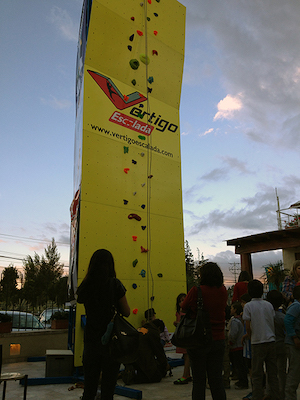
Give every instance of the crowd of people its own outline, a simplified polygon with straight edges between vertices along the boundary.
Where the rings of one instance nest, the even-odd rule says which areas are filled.
[[[300,380],[300,261],[296,261],[284,282],[282,292],[275,290],[264,293],[263,283],[256,279],[252,279],[246,271],[242,271],[234,288],[232,300],[229,302],[222,271],[216,263],[208,262],[201,266],[199,284],[201,289],[204,309],[209,313],[212,337],[211,345],[189,349],[177,348],[176,352],[183,355],[184,363],[183,376],[174,381],[175,386],[192,382],[192,400],[205,400],[206,388],[210,389],[213,400],[226,400],[226,390],[236,378],[234,386],[237,390],[251,388],[251,392],[242,399],[247,400],[297,400],[297,390]],[[95,400],[100,374],[102,373],[100,400],[112,400],[120,364],[111,358],[107,347],[100,342],[111,319],[111,309],[113,304],[123,316],[129,316],[130,310],[126,297],[126,289],[116,277],[113,257],[109,251],[102,249],[96,251],[91,258],[87,274],[77,291],[77,301],[84,304],[87,318],[84,342],[84,387],[83,400]],[[140,359],[127,370],[142,382],[160,381],[167,371],[168,365],[163,348],[165,343],[169,341],[169,334],[165,325],[156,315],[153,308],[145,311],[145,320],[141,329],[142,335]],[[186,294],[181,292],[177,297],[175,327],[183,316],[188,311],[195,319],[197,314],[198,289],[196,285]],[[160,361],[152,365],[146,356],[155,349],[154,359]]]

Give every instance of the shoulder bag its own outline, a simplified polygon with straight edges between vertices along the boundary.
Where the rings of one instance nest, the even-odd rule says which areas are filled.
[[[202,291],[199,285],[198,287],[197,312],[196,318],[190,318],[191,310],[188,311],[181,319],[176,328],[171,341],[176,347],[179,347],[189,349],[205,347],[209,346],[212,342],[212,338],[211,325],[210,321],[209,314],[203,307]]]

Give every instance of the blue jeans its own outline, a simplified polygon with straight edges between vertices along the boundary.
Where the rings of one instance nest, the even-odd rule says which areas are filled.
[[[188,350],[188,354],[190,358],[193,380],[192,400],[205,400],[206,376],[207,375],[212,397],[213,400],[226,400],[226,393],[224,388],[222,376],[223,359],[225,344],[223,339],[218,341],[213,341],[211,345],[204,349],[196,349]]]

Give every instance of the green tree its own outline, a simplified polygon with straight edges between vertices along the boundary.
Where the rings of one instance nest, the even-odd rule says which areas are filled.
[[[2,278],[0,282],[1,298],[2,301],[5,301],[6,305],[6,309],[11,302],[12,306],[18,299],[17,279],[19,278],[19,274],[17,269],[12,265],[14,264],[10,264],[10,266],[5,268],[2,273]]]
[[[279,291],[281,291],[282,284],[286,276],[289,272],[288,270],[284,269],[283,264],[284,263],[280,260],[275,263],[270,263],[264,266],[265,272],[261,278],[265,278],[268,284],[270,289],[275,288]]]
[[[35,252],[33,259],[29,254],[23,261],[25,273],[25,281],[23,291],[24,298],[34,306],[46,304],[48,300],[55,301],[56,297],[55,287],[62,275],[63,271],[63,264],[59,263],[60,255],[58,252],[54,238],[53,237],[51,244],[46,247],[45,251],[45,255],[40,256]]]
[[[190,248],[189,243],[186,239],[185,244],[185,256],[186,272],[187,286],[187,290],[188,292],[191,288],[191,287],[195,285],[195,276],[194,257]]]

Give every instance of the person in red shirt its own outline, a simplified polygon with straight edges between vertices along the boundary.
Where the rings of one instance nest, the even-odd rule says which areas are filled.
[[[211,345],[204,348],[188,349],[188,353],[190,360],[193,378],[193,383],[192,400],[205,400],[206,378],[207,375],[213,400],[226,400],[226,394],[223,383],[222,375],[224,348],[225,350],[225,309],[227,302],[227,291],[223,283],[223,274],[217,263],[209,262],[202,266],[200,270],[200,286],[202,293],[203,303],[204,309],[208,311],[210,318],[213,340]],[[187,312],[190,309],[195,317],[197,312],[197,305],[198,289],[195,285],[188,293],[182,305],[183,312]]]
[[[247,271],[241,271],[241,272],[239,275],[238,282],[234,285],[232,301],[232,304],[238,301],[239,303],[241,300],[241,296],[246,293],[248,292],[248,282],[252,279]]]

